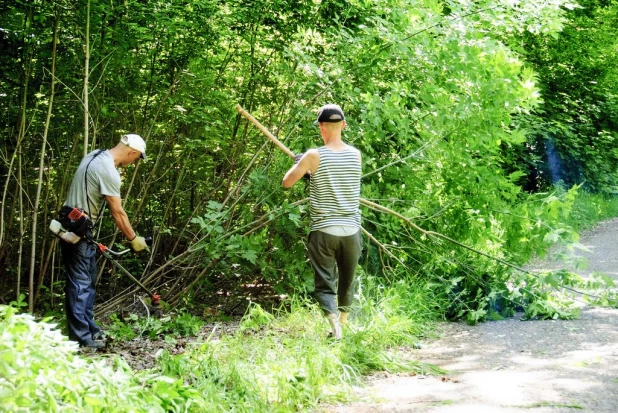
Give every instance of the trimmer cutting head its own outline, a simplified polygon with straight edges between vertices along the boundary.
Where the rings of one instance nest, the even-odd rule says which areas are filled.
[[[160,298],[161,298],[159,294],[153,294],[151,297],[151,304],[154,308],[155,307],[159,306],[160,302]]]

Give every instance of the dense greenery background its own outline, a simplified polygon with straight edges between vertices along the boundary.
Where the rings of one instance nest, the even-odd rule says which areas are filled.
[[[349,123],[344,137],[364,153],[363,197],[398,212],[424,229],[442,234],[494,257],[519,265],[557,241],[575,239],[574,231],[560,222],[571,213],[577,190],[608,192],[615,190],[618,128],[618,1],[523,0],[449,1],[428,0],[276,1],[59,1],[23,0],[0,3],[0,173],[2,185],[0,243],[0,301],[7,302],[27,292],[32,310],[61,309],[62,268],[57,246],[46,225],[62,203],[73,172],[85,151],[115,145],[123,133],[139,133],[146,139],[150,160],[124,172],[123,195],[129,216],[140,233],[156,237],[151,255],[122,260],[125,265],[168,302],[193,306],[212,305],[213,297],[228,297],[226,311],[242,308],[246,295],[271,296],[311,289],[311,271],[305,260],[307,189],[300,185],[290,191],[281,190],[280,179],[292,162],[233,110],[240,103],[296,153],[322,143],[312,123],[317,107],[333,101],[343,106]],[[512,287],[540,282],[497,262],[448,241],[423,234],[392,215],[363,206],[363,226],[382,246],[367,240],[361,277],[376,277],[383,283],[423,283],[441,315],[480,320],[490,311],[505,312],[516,303],[534,304],[539,296]],[[102,261],[98,303],[102,309],[119,305],[131,295],[131,283]],[[110,216],[100,225],[100,240],[120,249]],[[551,308],[534,310],[553,317]]]

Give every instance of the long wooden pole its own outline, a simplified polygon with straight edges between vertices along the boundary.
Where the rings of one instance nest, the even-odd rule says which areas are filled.
[[[295,157],[294,153],[290,150],[281,142],[267,129],[249,113],[245,110],[239,105],[236,105],[235,109],[244,117],[252,123],[266,136],[285,153],[290,157],[293,158]]]

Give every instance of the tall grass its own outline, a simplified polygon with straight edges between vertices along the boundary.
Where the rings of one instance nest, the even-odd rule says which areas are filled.
[[[240,412],[273,411],[279,412],[300,411],[316,407],[318,403],[340,403],[355,398],[351,387],[360,383],[362,376],[372,371],[411,372],[422,374],[442,372],[437,368],[404,356],[395,350],[397,346],[411,346],[427,333],[429,318],[433,316],[426,304],[426,291],[415,283],[396,283],[395,287],[383,289],[372,278],[364,279],[364,291],[340,342],[327,340],[328,325],[317,306],[299,298],[292,299],[291,304],[271,315],[257,305],[252,305],[233,335],[198,343],[183,355],[172,356],[165,352],[160,359],[161,374],[183,378],[206,399],[212,412],[236,411]]]
[[[618,216],[618,194],[598,193],[591,193],[584,190],[580,190],[577,195],[574,202],[571,213],[566,220],[565,224],[569,225],[577,231],[587,230],[597,224],[598,222]]]
[[[209,337],[189,345],[185,354],[175,356],[163,351],[156,369],[133,372],[127,364],[118,358],[111,367],[101,360],[90,360],[77,354],[77,344],[68,341],[53,325],[35,321],[31,315],[18,315],[13,307],[0,306],[0,354],[6,353],[6,359],[0,358],[0,411],[8,406],[8,411],[63,411],[244,412],[288,412],[312,410],[320,403],[340,403],[354,399],[353,387],[361,383],[363,375],[376,370],[393,372],[442,373],[439,369],[415,360],[409,353],[397,351],[399,346],[409,347],[429,332],[428,320],[433,318],[431,299],[427,289],[413,280],[403,279],[386,288],[360,271],[361,279],[357,304],[341,341],[334,342],[327,338],[328,325],[321,311],[311,300],[295,298],[274,313],[269,313],[256,304],[251,305],[234,334],[220,336],[214,330]]]

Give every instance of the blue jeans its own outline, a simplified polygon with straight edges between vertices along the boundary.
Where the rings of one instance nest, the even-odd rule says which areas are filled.
[[[66,314],[70,339],[82,343],[88,340],[92,340],[94,335],[101,330],[94,322],[94,311],[95,287],[97,274],[96,265],[96,247],[83,239],[76,244],[70,244],[60,240],[64,264],[67,273],[65,286],[66,306]]]

